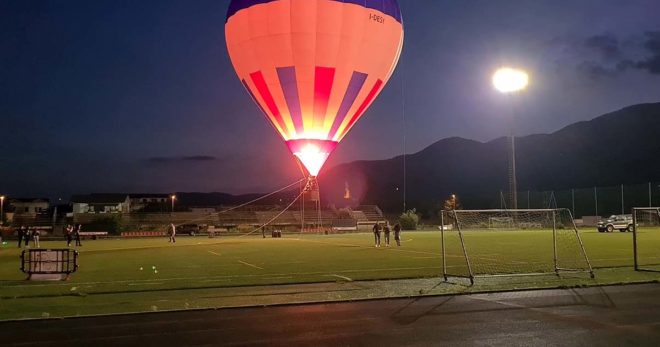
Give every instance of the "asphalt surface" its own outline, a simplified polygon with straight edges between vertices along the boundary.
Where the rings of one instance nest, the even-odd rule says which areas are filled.
[[[638,345],[660,346],[660,284],[647,284],[576,289],[531,291],[370,301],[342,303],[158,313],[52,320],[44,320],[0,323],[0,346],[54,345],[59,346],[182,346],[196,345],[219,346],[233,345],[385,346],[473,345],[484,346],[610,346]]]

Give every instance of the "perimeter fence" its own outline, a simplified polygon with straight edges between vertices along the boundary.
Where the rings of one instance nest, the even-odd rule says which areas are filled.
[[[630,214],[633,207],[643,207],[660,206],[660,182],[647,182],[640,184],[625,184],[613,186],[598,186],[583,188],[577,188],[561,190],[550,190],[542,191],[524,190],[518,192],[518,208],[534,209],[547,208],[568,208],[577,219],[586,216],[608,216],[614,214]],[[508,204],[509,200],[506,191],[500,191],[498,198],[500,208],[512,208]]]

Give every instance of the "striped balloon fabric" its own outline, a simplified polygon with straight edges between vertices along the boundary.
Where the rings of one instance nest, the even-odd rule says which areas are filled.
[[[354,125],[381,91],[393,72],[401,52],[403,41],[402,17],[396,0],[233,0],[230,5],[225,26],[227,47],[234,67],[243,84],[269,120],[286,142],[293,154],[297,156],[312,176],[316,176],[332,151]]]

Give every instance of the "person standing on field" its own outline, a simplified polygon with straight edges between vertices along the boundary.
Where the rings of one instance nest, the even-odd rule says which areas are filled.
[[[176,228],[174,224],[172,222],[169,227],[169,242],[174,243],[176,242]]]
[[[73,236],[73,226],[69,224],[68,224],[65,230],[65,235],[67,243],[67,247],[70,247]]]
[[[26,247],[29,247],[30,241],[30,240],[32,237],[32,235],[34,227],[28,226],[24,234],[24,242]]]
[[[35,226],[32,231],[32,234],[33,244],[36,248],[40,248],[40,231]]]
[[[386,222],[383,228],[384,235],[385,239],[385,243],[386,247],[389,247],[390,245],[390,229],[389,222]]]
[[[25,232],[26,234],[26,229],[24,225],[22,225],[17,231],[18,243],[18,247],[21,248],[24,237]]]
[[[82,246],[81,241],[81,236],[80,234],[82,226],[81,224],[78,224],[77,228],[76,228],[74,236],[75,236],[75,240],[76,244],[74,245],[78,246]]]
[[[393,228],[394,234],[394,238],[398,246],[400,247],[401,245],[400,239],[401,227],[399,223],[396,223]]]
[[[380,247],[380,233],[381,229],[379,223],[375,223],[373,227],[374,236],[375,240],[375,247]]]

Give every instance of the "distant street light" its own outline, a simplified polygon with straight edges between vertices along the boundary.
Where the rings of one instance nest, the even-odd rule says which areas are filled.
[[[176,199],[176,195],[171,195],[171,210],[173,213],[174,209],[174,204]]]
[[[0,225],[4,225],[4,204],[5,196],[3,195],[1,196],[0,197]]]
[[[492,78],[492,82],[495,89],[504,94],[512,94],[523,90],[529,85],[529,75],[523,70],[507,67],[497,69]],[[513,122],[513,115],[511,115],[510,132],[508,137],[509,143],[509,171],[508,173],[511,204],[511,209],[517,209],[517,180],[516,173],[515,150],[515,142]]]

